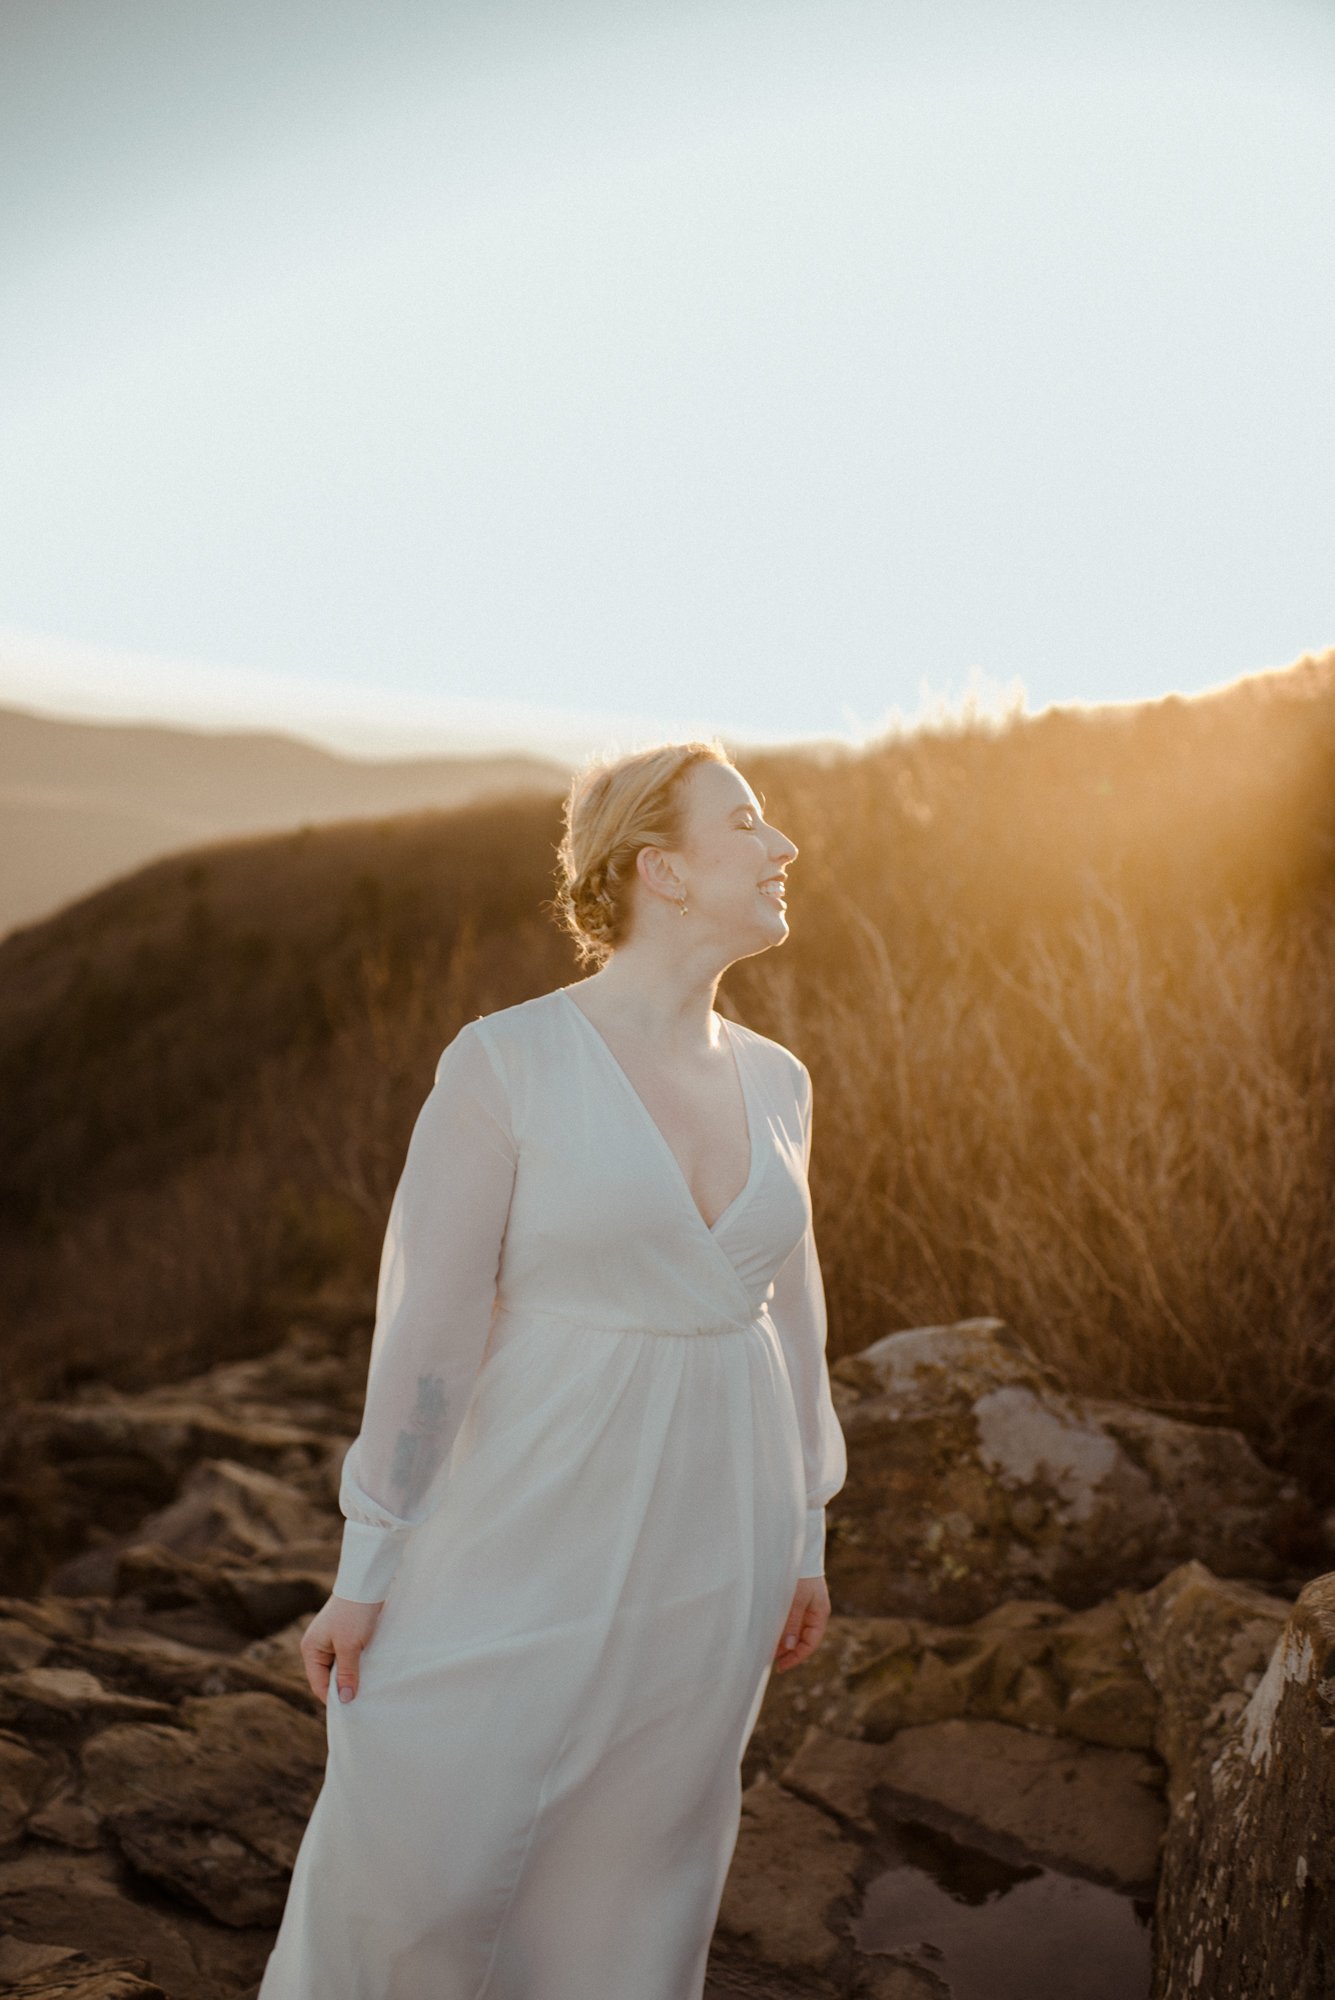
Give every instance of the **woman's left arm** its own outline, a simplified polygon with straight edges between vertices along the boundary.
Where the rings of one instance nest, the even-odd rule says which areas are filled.
[[[810,1220],[801,1238],[777,1273],[769,1308],[781,1340],[794,1397],[802,1443],[806,1499],[806,1531],[798,1578],[807,1579],[824,1575],[825,1506],[844,1485],[847,1474],[847,1447],[832,1400],[827,1363],[827,1309],[813,1226]],[[809,1172],[812,1144],[812,1082],[806,1066],[800,1063],[801,1111],[805,1171]]]
[[[805,1533],[798,1577],[772,1663],[778,1673],[799,1665],[815,1651],[824,1635],[832,1608],[824,1575],[825,1506],[842,1487],[847,1475],[847,1448],[831,1396],[826,1352],[827,1318],[824,1288],[811,1220],[774,1280],[770,1311],[779,1334],[793,1392],[801,1439],[806,1500]],[[800,1065],[800,1107],[804,1149],[804,1173],[810,1170],[812,1132],[812,1083],[805,1065]]]

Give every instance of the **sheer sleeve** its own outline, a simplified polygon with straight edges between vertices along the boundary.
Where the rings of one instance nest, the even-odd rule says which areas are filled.
[[[803,1448],[807,1506],[805,1541],[799,1577],[823,1575],[826,1503],[843,1487],[847,1473],[846,1442],[832,1401],[826,1353],[827,1321],[826,1302],[813,1228],[811,1223],[776,1275],[769,1309],[782,1343],[796,1405]],[[805,1065],[801,1065],[804,1165],[809,1171],[812,1134],[812,1082]]]
[[[361,1428],[342,1463],[338,1504],[346,1520],[333,1594],[355,1601],[383,1601],[409,1535],[440,1503],[447,1479],[449,1455],[469,1399],[488,1335],[517,1156],[505,1085],[476,1021],[469,1021],[438,1058],[433,1085],[418,1113],[389,1215],[379,1271],[376,1312]]]

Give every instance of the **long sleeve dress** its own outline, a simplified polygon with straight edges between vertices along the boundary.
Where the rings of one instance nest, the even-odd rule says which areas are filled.
[[[740,1824],[740,1759],[755,1723],[796,1581],[823,1571],[825,1505],[843,1485],[848,1461],[827,1378],[825,1305],[807,1185],[812,1133],[811,1076],[783,1045],[724,1018],[746,1104],[751,1150],[748,1180],[710,1227],[669,1145],[606,1040],[565,987],[467,1022],[444,1050],[413,1130],[386,1229],[362,1427],[343,1462],[339,1500],[345,1523],[335,1594],[383,1605],[350,1703],[326,1703],[327,1762],[257,2000],[701,2000],[710,1941]]]

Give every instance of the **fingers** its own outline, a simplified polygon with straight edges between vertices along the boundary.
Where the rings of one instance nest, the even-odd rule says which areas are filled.
[[[776,1671],[783,1672],[803,1663],[815,1651],[822,1633],[807,1620],[800,1627],[790,1644],[787,1630],[782,1640],[774,1660]]]
[[[354,1699],[359,1687],[360,1658],[372,1633],[380,1606],[342,1605],[333,1600],[308,1625],[299,1646],[310,1689],[325,1706],[332,1698],[344,1702]]]
[[[775,1671],[782,1672],[800,1664],[813,1654],[824,1635],[829,1614],[824,1604],[816,1597],[800,1592],[795,1597],[784,1625],[773,1660]]]
[[[358,1672],[366,1640],[362,1634],[349,1634],[325,1607],[306,1627],[299,1649],[311,1691],[327,1706],[332,1698],[349,1703],[358,1691]]]
[[[332,1639],[308,1643],[303,1639],[301,1650],[309,1684],[316,1695],[325,1705],[332,1697],[344,1702],[354,1699],[358,1688],[361,1645],[346,1642],[336,1645]]]
[[[332,1644],[313,1639],[309,1628],[299,1647],[301,1653],[309,1685],[322,1703],[327,1701],[331,1667],[335,1657],[335,1652]]]
[[[337,1653],[336,1662],[335,1683],[339,1700],[346,1703],[354,1698],[358,1687],[361,1645],[341,1647]]]

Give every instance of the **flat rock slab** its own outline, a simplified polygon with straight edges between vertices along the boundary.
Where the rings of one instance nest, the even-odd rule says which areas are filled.
[[[123,1867],[109,1854],[76,1854],[34,1843],[0,1866],[0,1992],[27,1992],[17,1981],[28,1976],[50,1979],[50,1991],[63,1996],[59,1978],[92,1980],[93,1984],[71,1987],[80,2000],[119,2000],[123,1990],[111,1980],[139,1976],[175,2000],[225,2000],[248,1978],[259,1955],[251,1935],[228,1932],[160,1902],[141,1902],[126,1892]],[[72,1950],[79,1956],[63,1970],[59,1959]],[[103,1972],[107,1967],[145,1970]]]
[[[0,1953],[0,1992],[13,1996],[13,2000],[173,2000],[148,1974],[148,1960],[134,1956],[102,1961],[86,1953],[59,1947],[28,1946],[4,1939],[8,1950]]]
[[[867,2000],[950,2000],[949,1989],[942,1981],[923,1969],[907,1964],[893,1962],[883,1965],[870,1964],[866,1973],[863,1991]]]
[[[783,1775],[783,1783],[846,1821],[852,1834],[873,1832],[882,1813],[945,1815],[949,1829],[964,1838],[992,1835],[1033,1859],[1135,1893],[1152,1893],[1167,1814],[1161,1791],[1162,1767],[1143,1753],[1080,1743],[993,1721],[957,1718],[903,1729],[887,1743],[855,1742],[814,1729]]]
[[[25,1622],[8,1614],[0,1614],[0,1671],[16,1671],[40,1664],[50,1651],[52,1642],[50,1638],[35,1630]]]
[[[798,1751],[810,1726],[834,1735],[883,1742],[904,1727],[964,1716],[994,1720],[1116,1748],[1161,1751],[1160,1700],[1141,1660],[1131,1616],[1140,1600],[1122,1591],[1104,1603],[1074,1612],[1054,1600],[1011,1600],[967,1624],[948,1626],[921,1619],[831,1617],[823,1645],[798,1674],[771,1676],[743,1768],[748,1783],[763,1770],[777,1777]]]
[[[851,1910],[865,1850],[859,1841],[844,1834],[828,1814],[796,1797],[764,1776],[744,1793],[739,1834],[718,1917],[719,1943],[735,1942],[764,1964],[794,1976],[820,1979],[832,1972],[840,1952],[839,1915]],[[816,1984],[811,1991],[836,1990]]]
[[[323,1775],[327,1739],[321,1721],[268,1694],[242,1694],[188,1699],[180,1707],[177,1726],[115,1724],[94,1736],[83,1748],[84,1800],[99,1814],[131,1868],[222,1922],[240,1927],[278,1923],[284,1905],[289,1874]]]
[[[0,1730],[0,1842],[7,1844],[21,1837],[23,1829],[47,1788],[47,1762],[28,1746],[21,1736]]]
[[[82,1733],[104,1722],[165,1720],[174,1715],[170,1706],[154,1700],[108,1690],[93,1673],[73,1668],[39,1666],[0,1676],[0,1723],[41,1733],[73,1728]]]

